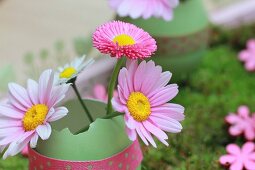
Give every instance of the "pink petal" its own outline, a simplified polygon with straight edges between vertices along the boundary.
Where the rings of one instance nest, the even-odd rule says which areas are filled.
[[[254,161],[247,159],[245,160],[244,161],[244,165],[247,170],[255,170],[255,161]]]
[[[37,134],[41,137],[42,140],[46,140],[50,137],[51,131],[51,127],[49,123],[44,124],[46,125],[39,125],[36,129]]]
[[[240,117],[233,113],[230,114],[225,117],[226,122],[232,124],[236,123],[240,121]]]
[[[254,162],[255,160],[255,152],[253,152],[249,154],[249,159],[253,160]]]
[[[28,145],[26,146],[25,147],[21,152],[22,155],[26,157],[28,156]]]
[[[150,133],[150,132],[147,131],[144,126],[140,123],[139,126],[140,129],[145,138],[151,143],[153,147],[157,148],[157,146]]]
[[[238,145],[234,144],[231,144],[227,145],[226,149],[228,153],[235,155],[239,155],[241,152],[240,147]]]
[[[163,115],[176,120],[181,121],[183,120],[185,116],[184,116],[183,112],[184,114],[184,107],[180,105],[177,104],[167,103],[164,105],[151,108],[151,115]]]
[[[154,86],[152,90],[153,91],[157,89],[158,88],[160,88],[166,86],[170,80],[172,76],[172,75],[173,74],[168,71],[161,73],[160,78],[156,84]]]
[[[220,162],[220,164],[224,165],[228,165],[234,163],[232,162],[236,161],[237,158],[235,156],[231,155],[224,155],[222,156],[221,156],[219,160]]]
[[[51,94],[50,98],[48,100],[48,104],[47,102],[48,107],[52,107],[59,103],[60,101],[64,99],[67,92],[70,86],[70,84],[62,84],[64,85],[56,86],[54,87]]]
[[[17,140],[12,142],[6,151],[3,156],[3,159],[5,159],[9,156],[13,156],[17,154],[23,150],[28,144],[31,138],[31,134],[34,132],[27,132],[25,133],[18,138],[17,139]]]
[[[124,96],[123,91],[119,85],[118,84],[117,90],[118,88],[118,94],[120,102],[124,105],[126,105],[126,101],[129,99],[127,97],[129,96],[125,97],[125,94]]]
[[[15,109],[14,109],[10,106],[4,105],[0,105],[0,115],[3,116],[8,117],[14,119],[22,119],[24,115],[20,112]]]
[[[93,91],[94,91],[94,95],[96,99],[104,100],[107,94],[106,95],[106,90],[104,86],[100,84],[96,84],[98,85],[95,85]]]
[[[136,5],[135,9],[134,6],[131,11],[130,9],[130,17],[134,19],[136,19],[140,17],[145,10],[145,6],[146,8],[144,1],[137,1],[135,5]]]
[[[136,126],[136,131],[139,136],[145,144],[146,145],[148,146],[149,144],[142,132],[141,133],[140,125],[139,124],[141,123],[137,123]]]
[[[245,128],[244,133],[246,139],[249,140],[254,140],[255,138],[255,129],[253,128],[251,127],[253,126],[247,126],[249,127]]]
[[[132,6],[132,1],[130,0],[123,0],[121,4],[120,4],[118,9],[117,10],[117,11],[120,17],[121,16],[122,17],[127,16]]]
[[[242,162],[242,160],[238,160],[236,161],[231,165],[229,169],[232,170],[243,170],[243,166],[244,166]]]
[[[168,137],[164,131],[163,131],[159,128],[152,124],[151,122],[147,121],[143,121],[142,123],[146,129],[147,130],[150,132],[158,138],[164,139],[168,139]]]
[[[138,61],[136,60],[129,60],[128,58],[127,62],[127,66],[126,66],[128,70],[127,82],[130,94],[132,92],[134,92],[134,75],[137,69],[138,65]]]
[[[154,86],[158,81],[160,79],[161,71],[162,73],[162,68],[159,66],[155,66],[155,63],[151,61],[149,61],[146,65],[146,71],[143,77],[143,83],[142,81],[141,91],[146,95],[148,95],[151,91]]]
[[[161,129],[165,131],[173,133],[177,133],[181,132],[182,128],[182,125],[177,121],[173,119],[167,117],[163,117],[162,115],[162,117],[150,116],[150,119]]]
[[[251,50],[255,51],[255,40],[254,39],[250,39],[252,40],[247,41],[247,48]]]
[[[229,131],[230,135],[235,136],[241,135],[243,131],[243,129],[237,125],[233,125],[235,126],[231,126],[229,129]]]
[[[31,139],[30,142],[30,146],[31,148],[35,148],[37,144],[38,138],[39,137],[38,134],[35,133]]]
[[[242,149],[242,153],[246,154],[251,153],[254,151],[255,151],[254,148],[255,150],[255,144],[252,142],[247,142],[243,145]]]
[[[45,104],[47,104],[53,87],[54,78],[54,74],[52,70],[48,69],[50,70],[45,70],[41,75],[39,79],[39,86],[38,84],[39,90],[39,99],[40,103]]]
[[[59,107],[55,109],[55,113],[54,111],[53,113],[48,119],[46,118],[48,122],[52,122],[60,119],[66,116],[68,112],[67,108],[65,107]]]
[[[25,108],[29,108],[33,105],[32,104],[29,97],[27,92],[26,89],[25,89],[21,86],[17,84],[13,83],[9,83],[8,88],[9,86],[9,92],[11,96],[17,100],[17,102],[18,102]]]
[[[29,79],[27,82],[27,88],[28,94],[31,100],[34,105],[39,103],[38,92],[38,83],[33,80]]]
[[[141,89],[141,88],[143,81],[142,77],[144,76],[146,69],[146,62],[144,61],[142,61],[139,65],[135,73],[134,78],[134,90],[136,91],[140,91]]]
[[[119,112],[124,112],[125,111],[125,107],[120,103],[122,102],[120,102],[118,97],[114,97],[111,101],[112,104],[114,109]]]
[[[175,97],[178,93],[178,86],[176,84],[173,84],[169,85],[161,89],[155,94],[151,97],[149,97],[150,102],[152,107],[159,106],[168,102]]]
[[[244,61],[245,61],[250,58],[250,54],[251,55],[249,51],[245,50],[243,52],[242,50],[239,54],[239,60]]]
[[[6,129],[1,129],[0,134],[2,135],[0,135],[2,139],[0,141],[0,145],[6,145],[17,139],[18,137],[24,133],[25,132],[20,129],[22,128],[4,128]]]
[[[238,114],[244,118],[248,118],[249,116],[249,112],[250,114],[249,108],[246,106],[240,106],[238,109]]]
[[[255,61],[250,61],[245,63],[245,68],[249,71],[254,71],[255,69]]]
[[[136,131],[134,129],[130,129],[126,127],[125,126],[125,130],[128,136],[131,141],[135,141],[136,139]]]
[[[131,129],[135,129],[135,121],[132,116],[129,115],[129,113],[127,113],[129,111],[126,111],[126,113],[124,116],[125,123],[127,127]]]

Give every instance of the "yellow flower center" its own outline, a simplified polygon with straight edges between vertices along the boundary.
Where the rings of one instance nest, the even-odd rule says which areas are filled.
[[[134,39],[130,36],[125,34],[121,34],[121,35],[116,36],[113,40],[114,43],[118,43],[119,46],[121,46],[134,45],[136,43]]]
[[[36,129],[38,126],[43,124],[47,114],[48,114],[48,107],[46,105],[42,104],[36,104],[38,105],[33,105],[32,107],[28,109],[24,116],[22,121],[23,123],[23,127],[25,131],[30,131]]]
[[[127,106],[130,113],[133,118],[137,121],[141,122],[145,120],[147,120],[151,113],[151,108],[150,103],[148,99],[143,93],[139,92],[132,92],[129,97],[127,101]]]
[[[70,78],[76,73],[77,73],[76,69],[72,67],[69,67],[65,69],[60,73],[59,77],[62,78]]]

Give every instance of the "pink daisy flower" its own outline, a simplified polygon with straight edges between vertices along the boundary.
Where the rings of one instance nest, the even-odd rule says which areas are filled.
[[[239,53],[239,59],[245,63],[245,67],[247,71],[255,71],[255,39],[250,39],[252,40],[247,41],[247,49],[244,50]]]
[[[146,145],[150,143],[156,148],[156,144],[151,134],[155,136],[163,143],[168,146],[168,144],[165,140],[169,138],[164,131],[168,132],[177,133],[182,130],[182,125],[178,122],[184,120],[184,108],[180,105],[167,102],[174,98],[178,92],[178,86],[174,84],[167,85],[171,77],[171,72],[162,72],[162,68],[160,66],[156,66],[153,61],[146,62],[144,61],[139,64],[135,61],[128,61],[127,66],[121,69],[118,78],[118,97],[114,97],[112,101],[113,106],[117,111],[125,113],[124,118],[126,125],[126,130],[129,137],[133,142],[136,138],[137,133]]]
[[[246,106],[240,106],[238,109],[237,114],[233,113],[231,113],[225,117],[225,121],[230,124],[229,133],[233,136],[238,136],[242,134],[244,134],[245,138],[248,140],[254,140],[255,138],[255,128],[254,124],[255,124],[255,118],[249,115],[250,113],[249,108]]]
[[[122,58],[120,57],[125,56],[131,59],[136,59],[140,58],[141,59],[150,57],[156,50],[157,49],[156,42],[148,33],[139,28],[132,24],[126,23],[119,21],[113,21],[103,25],[98,28],[97,29],[93,35],[93,46],[97,48],[100,52],[106,54],[110,54],[112,58],[113,57]]]
[[[13,156],[20,152],[30,143],[30,148],[35,148],[39,137],[43,140],[48,139],[51,133],[51,126],[49,123],[57,120],[67,115],[68,111],[65,107],[57,107],[57,105],[64,98],[67,91],[69,87],[67,84],[55,86],[54,83],[54,74],[52,70],[45,70],[41,75],[38,83],[33,80],[28,80],[26,89],[19,85],[14,83],[9,83],[9,100],[8,104],[0,104],[0,148],[3,152],[3,148],[7,148],[3,156],[4,159],[9,156]]]
[[[179,0],[109,0],[110,6],[116,11],[118,15],[122,17],[129,16],[134,19],[141,17],[145,19],[147,19],[153,16],[158,18],[162,17],[164,20],[168,21],[172,19],[173,17],[173,8],[177,7],[179,3]]]
[[[219,162],[224,166],[230,167],[228,168],[231,170],[241,170],[245,169],[250,170],[255,170],[255,144],[251,142],[246,142],[242,147],[242,148],[235,144],[231,144],[227,145],[226,149],[228,154],[226,155],[221,156]]]

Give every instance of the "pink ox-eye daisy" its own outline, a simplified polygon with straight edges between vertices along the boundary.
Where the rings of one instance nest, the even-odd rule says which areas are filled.
[[[240,106],[238,109],[237,114],[231,113],[225,117],[225,121],[230,124],[229,131],[230,135],[234,136],[238,136],[244,134],[244,137],[248,140],[254,140],[255,138],[255,116],[250,116],[250,111],[248,107],[246,106]]]
[[[100,52],[105,54],[109,54],[113,57],[121,58],[121,57],[125,56],[131,59],[142,59],[150,57],[156,50],[157,49],[156,42],[148,33],[132,24],[127,23],[119,21],[114,21],[106,23],[98,28],[97,29],[93,35],[93,46],[97,48]]]
[[[126,68],[122,68],[119,74],[118,81],[118,97],[113,98],[112,102],[113,106],[117,111],[125,113],[124,118],[126,125],[126,130],[130,139],[134,141],[137,133],[146,145],[149,145],[148,141],[156,148],[156,144],[151,134],[155,136],[163,143],[168,146],[168,144],[165,140],[169,138],[164,131],[168,132],[177,133],[182,130],[182,125],[178,122],[184,120],[184,108],[180,105],[167,102],[174,98],[178,92],[178,86],[174,84],[167,85],[171,77],[171,72],[162,72],[162,68],[154,65],[156,64],[152,61],[147,62],[143,61],[138,65],[137,61],[128,61]]]
[[[162,17],[164,20],[168,21],[172,19],[173,17],[173,8],[177,7],[179,3],[179,0],[109,0],[110,6],[116,11],[119,16],[124,17],[129,16],[134,19],[141,17],[144,19],[147,19],[153,16],[158,18]]]
[[[229,167],[230,170],[245,170],[243,169],[250,170],[255,170],[255,144],[252,142],[247,142],[240,148],[239,146],[235,144],[231,144],[227,145],[226,149],[228,154],[226,155],[221,156],[219,161],[221,165],[228,167]]]
[[[43,140],[48,139],[51,133],[51,126],[49,123],[57,120],[67,115],[68,111],[65,107],[57,107],[57,105],[64,98],[67,91],[68,91],[69,85],[66,84],[62,85],[54,85],[54,74],[52,70],[45,70],[41,75],[38,83],[33,80],[28,80],[26,89],[19,85],[14,83],[9,83],[9,99],[8,104],[4,104],[0,105],[0,148],[2,152],[6,147],[7,149],[3,156],[4,159],[9,156],[13,156],[22,151],[27,145],[30,141],[30,147],[35,148],[39,137]]]
[[[255,39],[250,39],[252,40],[247,41],[247,49],[244,50],[239,53],[239,59],[244,62],[245,68],[248,71],[255,71]]]

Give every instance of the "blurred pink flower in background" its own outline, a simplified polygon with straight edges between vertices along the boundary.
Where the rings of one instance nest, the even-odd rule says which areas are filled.
[[[129,16],[134,19],[141,17],[145,19],[147,19],[153,17],[162,18],[167,21],[171,20],[173,17],[173,8],[177,7],[179,3],[179,0],[109,0],[110,6],[116,11],[119,16],[124,17]]]
[[[107,90],[105,86],[101,84],[96,84],[93,89],[93,93],[91,97],[90,95],[89,98],[100,100],[100,101],[107,102],[108,98]],[[114,97],[117,97],[118,95],[116,89],[114,92]]]
[[[244,134],[245,138],[248,140],[254,140],[255,138],[255,116],[251,116],[249,115],[250,113],[249,108],[246,106],[241,106],[238,108],[238,112],[237,114],[233,113],[231,113],[225,117],[226,122],[230,124],[231,125],[229,129],[229,131],[230,135],[234,136],[238,136],[242,134]]]
[[[247,49],[244,50],[239,53],[239,59],[245,63],[245,67],[247,71],[255,71],[255,39],[249,39],[251,40],[247,41]]]
[[[220,160],[220,164],[229,167],[230,170],[241,170],[245,169],[250,170],[255,170],[255,144],[251,142],[246,142],[241,149],[238,145],[234,144],[231,144],[227,145],[226,150],[228,154],[221,156],[219,162]]]

